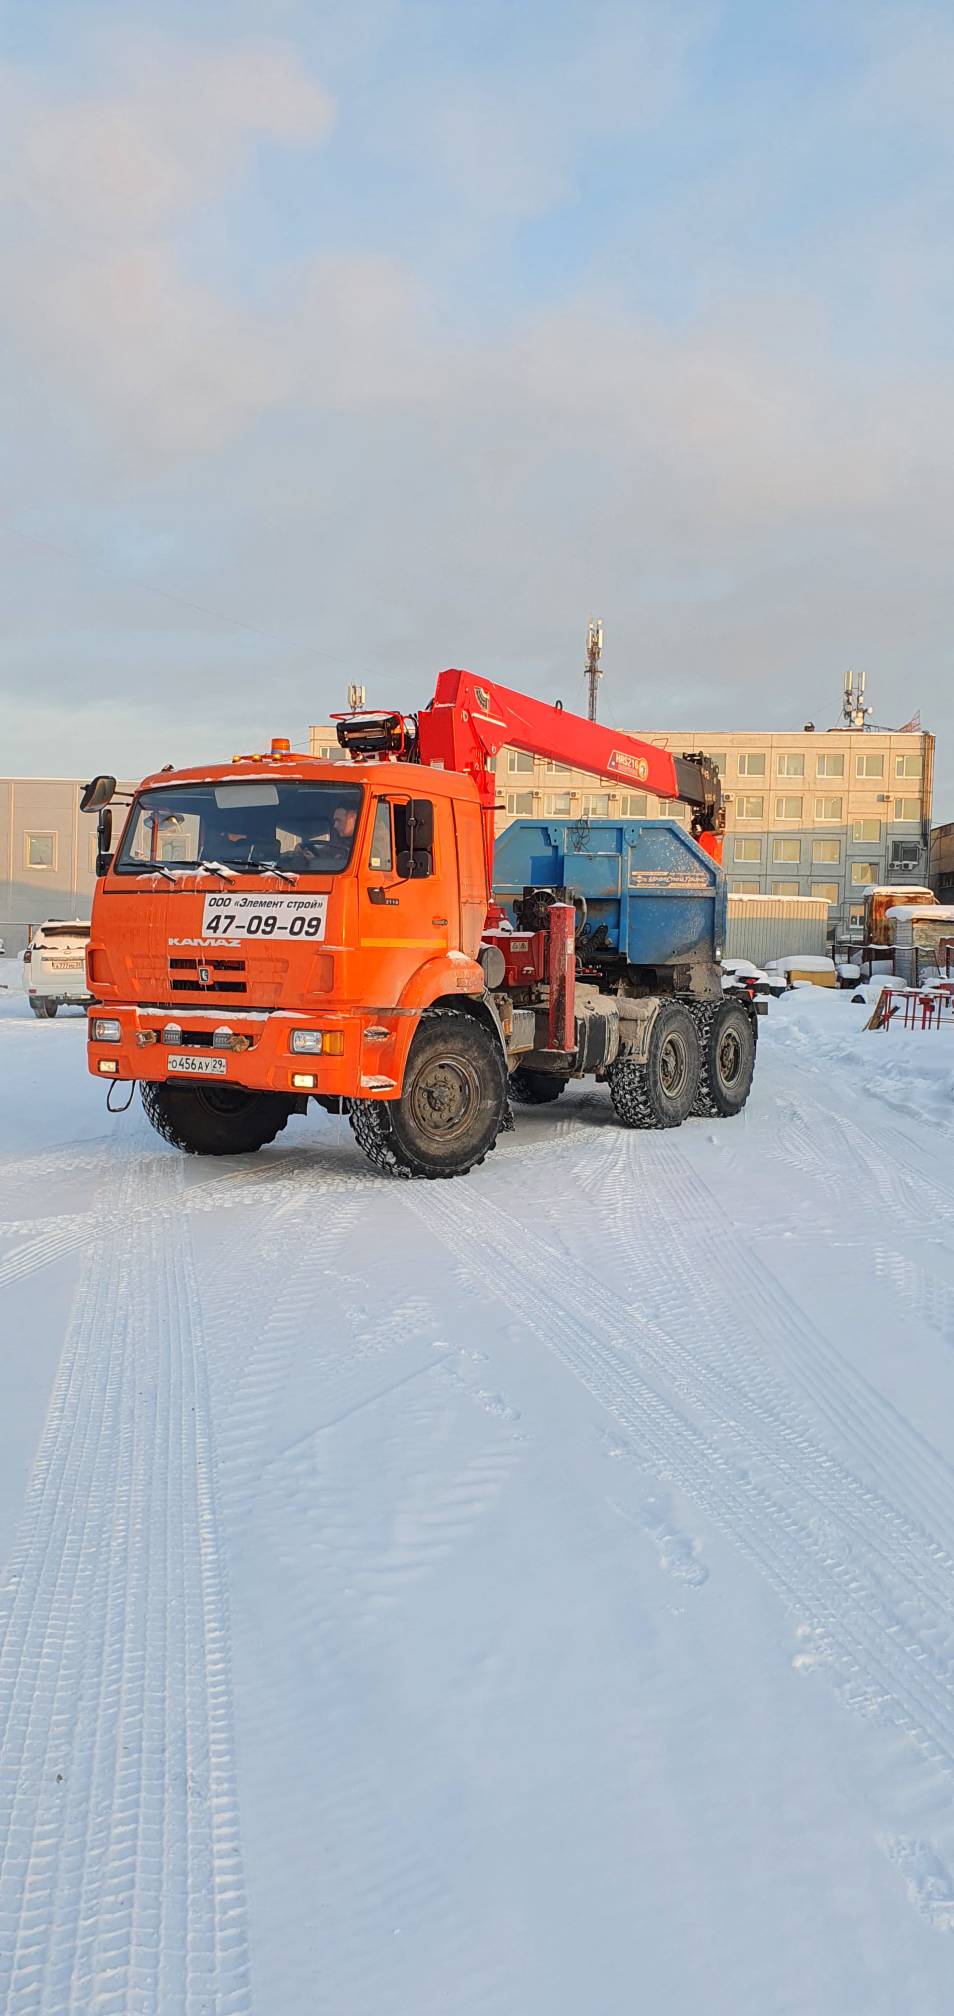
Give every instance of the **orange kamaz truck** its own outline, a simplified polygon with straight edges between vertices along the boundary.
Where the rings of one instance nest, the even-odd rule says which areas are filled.
[[[750,1004],[720,993],[725,894],[719,861],[722,814],[718,772],[704,755],[678,756],[456,670],[441,674],[432,701],[416,715],[363,712],[340,717],[336,733],[348,762],[316,761],[275,740],[267,753],[146,777],[130,799],[114,846],[115,779],[101,775],[86,788],[84,808],[99,811],[98,877],[88,951],[90,1071],[108,1081],[138,1081],[147,1116],[168,1140],[191,1153],[243,1153],[268,1143],[309,1100],[348,1114],[355,1137],[379,1170],[431,1178],[464,1173],[482,1160],[510,1119],[510,1100],[547,1100],[583,1074],[606,1080],[620,1121],[633,1126],[676,1126],[692,1111],[730,1114],[741,1109],[751,1084],[756,1025]],[[691,805],[692,833],[671,821],[562,819],[533,830],[522,853],[511,838],[507,888],[494,892],[495,756],[508,745]]]

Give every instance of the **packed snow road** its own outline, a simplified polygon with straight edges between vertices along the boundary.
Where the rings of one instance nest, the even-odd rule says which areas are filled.
[[[85,1068],[81,1018],[34,1023],[7,962],[0,1018],[0,2010],[143,2016],[604,2016],[637,2009],[664,2016],[942,2016],[954,1979],[954,1033],[861,1035],[862,1012],[843,997],[799,993],[772,1007],[746,1116],[657,1136],[623,1133],[594,1089],[520,1116],[484,1169],[453,1185],[388,1184],[371,1173],[339,1121],[301,1119],[259,1157],[220,1163],[182,1158],[150,1132],[138,1104],[112,1120]]]

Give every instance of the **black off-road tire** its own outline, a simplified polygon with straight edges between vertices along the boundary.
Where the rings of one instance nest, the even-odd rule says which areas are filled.
[[[692,1110],[694,1114],[709,1117],[733,1117],[743,1110],[751,1089],[755,1063],[758,1029],[757,1018],[750,1002],[729,995],[721,1003],[701,1005],[694,1013],[700,1048],[700,1075],[698,1092]]]
[[[164,1082],[141,1082],[142,1105],[152,1125],[166,1141],[188,1154],[233,1155],[251,1153],[273,1141],[286,1125],[296,1102],[279,1094],[249,1091],[233,1086],[172,1085]]]
[[[622,1058],[611,1067],[608,1080],[612,1102],[620,1123],[629,1127],[641,1129],[667,1129],[681,1125],[693,1108],[698,1089],[700,1066],[700,1048],[695,1024],[687,1008],[680,1002],[664,1002],[652,1024],[647,1059],[642,1065]]]
[[[550,1073],[525,1068],[521,1066],[512,1073],[509,1080],[510,1095],[517,1103],[527,1105],[540,1105],[554,1102],[566,1087],[568,1080]]]
[[[40,1019],[52,1019],[57,1015],[58,1002],[45,997],[32,997],[30,1004],[35,1015]]]
[[[508,1079],[500,1040],[482,1023],[462,1009],[438,1009],[425,1012],[411,1044],[401,1097],[387,1102],[352,1100],[348,1118],[356,1140],[374,1167],[391,1176],[434,1180],[464,1174],[482,1162],[505,1125]]]

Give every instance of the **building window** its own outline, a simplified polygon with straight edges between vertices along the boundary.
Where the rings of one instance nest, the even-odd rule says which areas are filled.
[[[816,777],[821,778],[844,778],[844,753],[823,753],[817,756],[816,767]]]
[[[533,775],[534,761],[533,756],[525,752],[513,749],[508,749],[508,774]]]
[[[780,753],[777,758],[777,776],[787,778],[802,778],[804,774],[804,754],[790,751]]]
[[[572,774],[571,767],[551,759],[544,759],[543,768],[547,776],[568,776]]]
[[[812,843],[812,862],[819,864],[840,864],[840,844],[839,840],[814,839]]]
[[[754,776],[763,777],[765,773],[765,752],[744,751],[739,753],[737,761],[738,776]]]
[[[760,887],[757,880],[741,880],[732,882],[730,893],[738,895],[756,895],[760,893]]]
[[[759,862],[761,858],[761,841],[756,838],[736,837],[734,841],[734,861]]]
[[[895,777],[899,779],[920,779],[922,775],[922,758],[920,754],[895,756]]]
[[[882,779],[884,772],[884,754],[857,754],[856,759],[856,779]]]
[[[814,815],[815,821],[819,823],[837,823],[841,821],[843,814],[843,798],[839,796],[824,796],[815,798]]]
[[[57,865],[57,833],[44,831],[42,832],[27,832],[24,836],[24,867],[37,870],[55,870]]]
[[[515,816],[532,814],[534,807],[534,795],[532,791],[507,793],[506,808],[508,813]]]
[[[812,897],[824,899],[830,906],[837,906],[840,896],[838,883],[813,882],[811,886]]]
[[[583,816],[589,818],[603,818],[609,816],[609,795],[604,793],[593,793],[583,795]]]
[[[742,821],[759,820],[763,819],[764,798],[759,795],[740,795],[736,801],[736,815],[738,820]]]
[[[337,742],[319,744],[314,751],[315,757],[319,760],[327,762],[340,762],[343,758],[345,753]]]
[[[569,815],[571,807],[571,798],[569,792],[548,795],[545,800],[545,809],[548,814],[564,816]]]
[[[648,802],[646,793],[636,793],[634,794],[623,794],[620,801],[621,813],[625,816],[643,818],[647,817]]]
[[[864,922],[864,906],[852,906],[849,911],[849,923],[853,926],[863,926]]]
[[[781,862],[796,863],[800,862],[801,842],[797,839],[774,838],[773,842],[772,853],[774,862]]]
[[[803,799],[799,796],[785,796],[775,798],[775,819],[790,820],[801,820],[803,809]]]
[[[860,818],[852,821],[851,838],[853,843],[864,842],[881,843],[881,823],[880,819]]]
[[[891,842],[891,867],[899,869],[920,869],[921,851],[919,842],[915,840],[901,840]]]
[[[856,861],[851,863],[851,883],[856,884],[877,884],[879,869],[877,863],[868,861]]]
[[[895,799],[893,809],[893,816],[895,821],[919,822],[921,815],[921,802],[919,798],[913,797],[900,797]]]
[[[772,884],[772,893],[777,896],[794,897],[799,896],[799,884],[797,880],[789,881],[776,880]]]
[[[710,761],[719,771],[721,776],[725,776],[727,768],[727,759],[726,752],[711,752],[705,749],[702,753],[708,756]]]

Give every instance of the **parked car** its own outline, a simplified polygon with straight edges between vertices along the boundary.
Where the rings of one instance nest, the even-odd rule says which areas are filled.
[[[23,986],[35,1014],[42,1018],[55,1016],[60,1005],[86,1006],[92,998],[87,989],[85,955],[91,927],[88,920],[50,920],[32,930],[29,943],[23,955]]]

